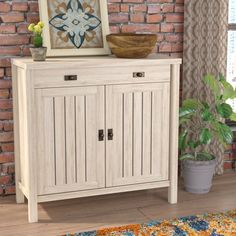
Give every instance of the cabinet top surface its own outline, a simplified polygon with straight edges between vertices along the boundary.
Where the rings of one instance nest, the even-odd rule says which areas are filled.
[[[79,57],[75,57],[53,58],[47,58],[46,61],[40,62],[35,62],[30,58],[24,57],[26,58],[16,58],[12,59],[12,64],[25,69],[42,69],[57,68],[61,68],[61,66],[66,67],[76,66],[91,67],[108,67],[117,66],[148,65],[153,65],[153,66],[157,65],[178,64],[182,64],[182,59],[180,58],[168,56],[167,55],[151,54],[147,58],[139,59],[135,59],[117,58],[113,56],[101,56]]]

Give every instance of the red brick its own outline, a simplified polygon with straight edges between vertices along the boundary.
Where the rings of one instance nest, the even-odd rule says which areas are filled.
[[[0,170],[3,175],[9,174],[13,174],[15,170],[14,165],[14,163],[3,163],[5,164],[1,164],[0,168],[1,166]]]
[[[179,13],[183,13],[184,11],[184,5],[176,5],[175,8],[175,12]]]
[[[170,3],[174,2],[174,0],[147,0],[148,3]]]
[[[13,119],[13,115],[12,111],[0,111],[0,120],[12,120]],[[11,139],[10,141],[12,141]]]
[[[118,3],[122,2],[122,0],[108,0],[108,3]]]
[[[163,23],[165,24],[161,24],[161,32],[173,32],[174,30],[174,25],[173,24]]]
[[[182,24],[175,24],[174,26],[176,34],[177,33],[183,33],[184,31],[184,25]]]
[[[5,80],[1,79],[0,82],[0,88],[2,89],[11,88],[12,86],[12,81],[7,79],[3,79]]]
[[[162,11],[162,12],[166,13],[167,12],[174,12],[174,4],[165,4],[164,6],[163,4]]]
[[[157,24],[131,24],[133,25],[129,24],[131,25],[123,25],[122,28],[121,27],[123,33],[146,33],[144,32],[149,33],[155,33],[159,32],[160,28],[161,27]]]
[[[2,21],[2,22],[7,23],[14,23],[23,22],[24,20],[24,14],[22,13],[9,13],[7,14],[1,15],[0,17]]]
[[[24,47],[22,53],[23,56],[31,56],[31,53],[29,47]]]
[[[28,10],[28,3],[26,2],[13,2],[12,5],[12,10],[16,11],[20,11],[25,12]]]
[[[29,11],[32,12],[39,12],[39,7],[37,2],[30,2],[29,5]]]
[[[183,35],[181,34],[167,34],[165,37],[166,41],[169,42],[183,42]]]
[[[17,33],[21,34],[25,33],[29,33],[28,29],[28,25],[30,24],[26,24],[22,23],[24,24],[19,24],[17,27]]]
[[[120,5],[116,4],[109,4],[108,7],[108,12],[111,13],[115,13],[120,12]]]
[[[6,153],[0,153],[0,163],[9,163],[14,161],[14,154],[11,152],[7,153],[9,152],[4,152]]]
[[[21,54],[21,50],[20,47],[14,46],[6,46],[4,47],[0,47],[0,57],[1,55],[4,56],[10,56],[8,55],[12,56],[16,56]]]
[[[0,78],[4,77],[4,68],[0,68]]]
[[[11,59],[9,58],[0,58],[0,67],[10,67],[11,65]],[[0,38],[1,40],[1,36]]]
[[[3,132],[1,133],[0,134],[0,142],[9,142],[14,141],[13,138],[13,132]]]
[[[6,195],[15,194],[15,186],[13,185],[8,185],[7,187],[6,185],[5,193]]]
[[[143,0],[123,0],[124,3],[142,3],[145,1]]]
[[[0,99],[0,109],[4,110],[11,109],[12,109],[12,100],[8,99]]]
[[[172,44],[172,47],[171,52],[175,52],[173,53],[178,52],[182,52],[183,50],[183,44],[181,43],[174,43],[176,44]]]
[[[127,14],[120,13],[122,14],[113,14],[109,15],[109,22],[112,23],[124,23],[128,22],[129,18],[129,15]]]
[[[33,23],[37,24],[39,21],[39,17],[38,13],[27,13],[27,22],[29,23]]]
[[[171,50],[172,48],[170,43],[162,43],[159,47],[159,52],[171,52]]]
[[[120,7],[121,12],[129,12],[129,5],[125,4],[121,4]]]
[[[12,143],[2,143],[1,148],[3,152],[13,152],[14,150],[14,144]]]
[[[171,14],[166,14],[166,22],[168,22],[179,23],[184,21],[184,17],[183,14],[178,14],[172,13],[174,14],[169,13]]]
[[[143,4],[138,4],[140,5],[134,5],[131,9],[131,11],[135,13],[140,12],[146,12],[147,10],[147,6]]]
[[[110,32],[113,33],[120,33],[120,30],[119,26],[110,26]]]
[[[5,98],[9,98],[9,90],[7,89],[0,89],[0,99]],[[1,81],[1,80],[0,79],[0,81]]]
[[[164,39],[164,34],[157,34],[157,42],[162,42]]]
[[[9,184],[12,180],[12,175],[2,175],[4,176],[0,176],[0,185],[2,184],[6,185],[4,184]]]
[[[130,14],[130,22],[136,23],[140,23],[144,22],[145,18],[144,19],[144,14],[138,13],[140,14]]]
[[[233,169],[233,162],[229,161],[225,161],[224,164],[224,169],[226,170]]]
[[[27,35],[19,35],[15,36],[11,35],[0,35],[0,46],[15,45],[29,44],[29,39],[31,38]]]
[[[15,25],[0,25],[0,34],[8,34],[15,33],[16,32],[16,28]]]
[[[163,19],[163,15],[159,14],[155,14],[151,15],[147,15],[147,23],[154,23],[161,22]]]
[[[0,2],[0,12],[9,12],[11,9],[11,5],[8,3]]]
[[[148,5],[148,13],[150,14],[161,13],[162,10],[161,5]]]
[[[11,121],[9,122],[5,122],[3,123],[4,127],[4,131],[13,131],[13,122]],[[12,101],[11,99],[10,101]]]
[[[12,77],[12,71],[10,67],[8,67],[5,69],[5,73],[6,77]]]

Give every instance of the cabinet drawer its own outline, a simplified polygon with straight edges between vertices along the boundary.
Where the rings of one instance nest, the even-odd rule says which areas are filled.
[[[122,84],[126,83],[129,84],[134,83],[163,82],[168,82],[170,79],[170,65],[160,65],[162,66],[137,67],[133,66],[129,67],[112,67],[100,68],[96,67],[88,68],[81,68],[69,69],[63,68],[43,70],[35,70],[33,76],[35,88],[57,87],[76,86],[94,85],[115,84]]]

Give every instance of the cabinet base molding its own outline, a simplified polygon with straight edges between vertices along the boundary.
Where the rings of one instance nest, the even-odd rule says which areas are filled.
[[[61,200],[78,198],[83,197],[111,194],[115,193],[128,192],[140,190],[145,190],[158,188],[169,187],[171,182],[167,181],[163,181],[161,182],[148,183],[140,184],[123,186],[99,189],[88,190],[72,192],[61,193],[59,194],[54,194],[38,196],[38,202],[45,202]]]

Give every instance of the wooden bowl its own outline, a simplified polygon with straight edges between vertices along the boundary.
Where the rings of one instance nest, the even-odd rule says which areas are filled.
[[[157,35],[153,34],[111,34],[106,36],[107,41],[110,48],[113,54],[120,58],[143,58],[148,56],[152,51],[157,41]]]

